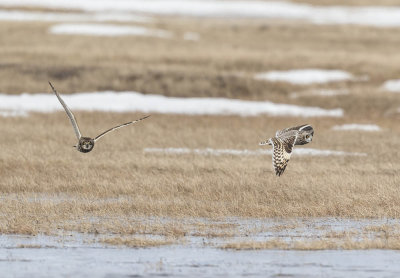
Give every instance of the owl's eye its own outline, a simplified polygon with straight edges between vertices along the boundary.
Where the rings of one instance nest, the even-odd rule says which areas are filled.
[[[310,137],[310,135],[306,135],[306,139],[309,139]]]

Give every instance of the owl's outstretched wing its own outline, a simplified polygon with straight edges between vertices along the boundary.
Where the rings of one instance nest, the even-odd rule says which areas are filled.
[[[119,125],[109,129],[99,135],[94,138],[94,140],[95,142],[102,137],[108,133],[115,130],[134,123],[138,122],[147,118],[151,116],[149,115],[147,116],[146,116],[137,120],[136,120]]]
[[[57,97],[59,101],[62,105],[66,112],[70,120],[75,132],[76,136],[78,140],[81,138],[81,134],[76,120],[72,112],[60,96],[56,90],[51,83],[50,81],[49,84]]]
[[[273,147],[273,157],[272,157],[274,169],[277,176],[281,176],[285,170],[288,163],[290,159],[291,155],[297,136],[298,135],[293,135],[295,136],[281,137],[277,137],[271,138],[272,143]]]
[[[281,130],[276,131],[276,132],[275,136],[278,137],[288,132],[293,131],[300,131],[304,129],[306,129],[310,127],[312,128],[309,124],[306,124],[298,126],[288,128]]]

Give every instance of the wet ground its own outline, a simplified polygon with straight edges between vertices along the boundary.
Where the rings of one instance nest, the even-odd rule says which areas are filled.
[[[204,248],[195,248],[184,246],[173,246],[141,249],[119,248],[107,248],[87,246],[66,246],[54,248],[0,248],[0,269],[3,277],[159,277],[213,277],[217,276],[226,277],[350,277],[400,277],[400,252],[384,250],[345,251],[332,250],[320,251],[267,250],[255,251],[240,251],[222,250],[208,247]]]
[[[208,237],[187,235],[183,241],[165,246],[142,248],[131,248],[100,243],[97,239],[99,235],[73,233],[64,233],[57,236],[44,236],[0,235],[0,269],[1,277],[168,277],[335,277],[400,277],[400,251],[375,249],[367,250],[325,250],[311,251],[289,250],[241,250],[223,249],[224,244],[240,241],[253,241],[260,242],[278,238],[284,241],[323,239],[343,231],[351,231],[355,238],[375,237],[381,234],[383,227],[396,227],[398,221],[393,219],[379,220],[348,220],[329,218],[323,219],[274,220],[270,219],[258,220],[229,219],[223,222],[227,224],[237,223],[237,235],[225,237]],[[188,219],[183,221],[199,223],[199,219]],[[203,219],[202,222],[221,224],[221,221],[207,221]],[[140,235],[149,238],[160,238],[160,236]],[[172,219],[163,219],[166,223]]]

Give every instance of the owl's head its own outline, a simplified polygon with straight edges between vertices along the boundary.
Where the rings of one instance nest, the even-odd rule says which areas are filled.
[[[313,128],[309,125],[303,125],[299,130],[299,134],[297,142],[298,140],[299,142],[297,144],[301,145],[306,144],[311,142],[314,134],[314,132]]]
[[[94,145],[94,140],[92,138],[86,137],[81,137],[78,144],[78,150],[81,152],[85,153],[89,152],[93,149]]]

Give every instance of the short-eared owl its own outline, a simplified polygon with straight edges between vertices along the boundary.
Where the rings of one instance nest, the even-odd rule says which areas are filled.
[[[147,118],[151,116],[147,116],[134,121],[129,122],[116,126],[105,131],[93,139],[89,137],[85,137],[81,136],[81,131],[80,133],[79,127],[75,118],[72,112],[65,103],[51,83],[49,82],[50,85],[53,91],[64,108],[70,120],[75,132],[76,136],[78,140],[78,144],[74,147],[79,151],[83,153],[87,153],[91,151],[94,147],[95,142],[108,133],[115,130],[120,128],[137,122]]]
[[[294,145],[303,145],[311,142],[314,134],[314,129],[309,125],[307,124],[276,131],[275,137],[259,143],[259,145],[273,145],[273,167],[274,165],[276,175],[278,176],[282,175],[290,159],[291,155]]]

